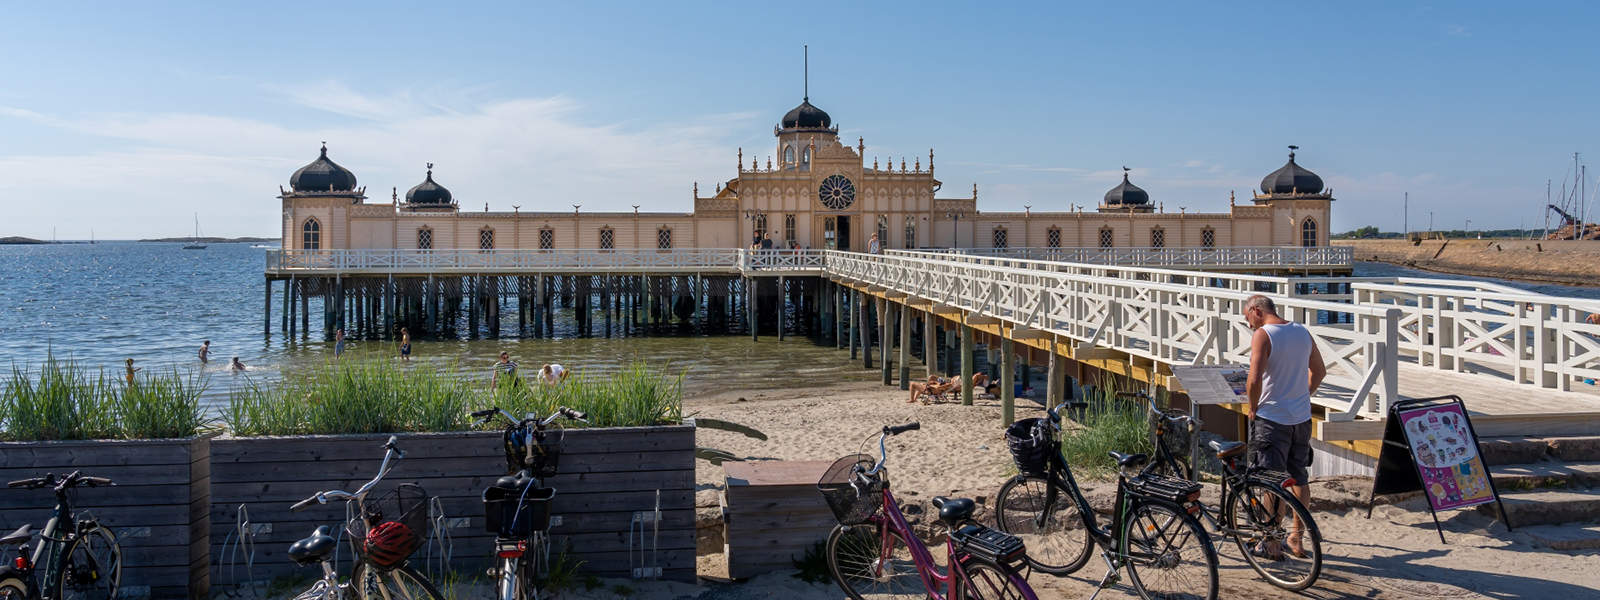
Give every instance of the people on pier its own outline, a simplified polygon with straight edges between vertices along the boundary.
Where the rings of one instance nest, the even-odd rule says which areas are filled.
[[[516,374],[518,366],[516,362],[512,361],[508,352],[502,351],[498,356],[498,361],[494,364],[493,373],[491,379],[491,387],[498,387],[503,373],[507,381],[514,385],[519,380]]]
[[[133,358],[128,358],[126,361],[126,381],[129,386],[135,384],[135,374],[143,368],[134,367],[135,362]]]
[[[868,243],[868,254],[881,254],[882,249],[879,237],[875,232],[870,237]]]
[[[554,385],[563,382],[571,373],[562,365],[558,363],[550,363],[542,366],[539,372],[539,379],[542,384],[549,385]]]
[[[400,356],[402,361],[410,362],[411,344],[408,328],[401,328],[401,339],[399,347]]]
[[[229,365],[229,369],[234,372],[242,372],[248,370],[245,364],[241,362],[238,356],[233,356]]]
[[[211,340],[204,340],[198,352],[198,357],[201,363],[204,364],[208,363]]]
[[[759,245],[761,250],[772,250],[774,246],[770,232],[764,234]]]
[[[1262,295],[1253,295],[1244,304],[1244,317],[1254,330],[1246,389],[1248,398],[1246,415],[1250,420],[1250,461],[1254,466],[1269,470],[1287,472],[1296,483],[1291,490],[1304,505],[1310,506],[1308,471],[1312,458],[1310,445],[1311,421],[1311,397],[1326,375],[1326,368],[1310,332],[1303,326],[1279,317],[1272,299]],[[1285,552],[1301,558],[1306,557],[1302,541],[1305,524],[1296,520],[1281,546],[1276,540],[1263,541],[1251,550],[1253,555],[1273,560],[1282,559]]]

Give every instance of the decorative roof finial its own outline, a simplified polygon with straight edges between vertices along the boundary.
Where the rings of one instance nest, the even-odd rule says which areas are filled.
[[[803,102],[809,102],[809,70],[808,45],[803,45]]]
[[[1230,190],[1230,195],[1229,199],[1230,207],[1231,208],[1235,206],[1235,201],[1234,190]]]
[[[327,153],[326,141],[321,141],[321,156],[325,158]]]
[[[392,202],[398,202],[397,191],[397,187],[392,187],[392,192],[391,196]]]
[[[975,182],[972,189],[973,191],[973,198],[975,201],[978,197],[978,186]]]
[[[934,150],[930,147],[929,154],[929,172],[932,173],[934,166]]]
[[[427,174],[427,178],[431,180],[431,171],[433,167],[433,163],[429,162],[426,164]]]
[[[1123,166],[1122,169],[1124,172],[1124,180],[1125,182],[1129,181],[1129,172],[1132,170],[1126,166]]]
[[[904,157],[902,157],[901,166],[901,171],[903,174],[906,170],[906,163],[904,159]]]
[[[1299,147],[1296,145],[1289,145],[1288,147],[1290,150],[1289,156],[1291,163],[1295,157],[1295,152]]]
[[[693,186],[693,192],[695,197],[698,198],[698,182],[696,181]]]
[[[772,158],[769,154],[769,156],[767,160],[767,168],[766,166],[767,171],[771,171],[772,169]]]
[[[920,157],[914,160],[914,169],[913,167],[914,172],[921,172],[920,165]]]
[[[879,170],[879,161],[878,157],[874,157],[873,170],[875,171]]]
[[[738,157],[736,165],[742,167],[742,147],[738,147]]]
[[[864,137],[858,136],[858,153],[864,154]]]

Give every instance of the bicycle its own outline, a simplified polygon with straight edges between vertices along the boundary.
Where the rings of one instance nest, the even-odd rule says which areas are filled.
[[[1023,576],[1025,548],[1020,539],[974,523],[975,502],[971,499],[936,497],[932,500],[941,520],[950,530],[946,543],[946,571],[940,572],[929,549],[912,531],[889,488],[885,440],[889,436],[920,429],[919,422],[883,428],[878,437],[879,458],[859,453],[839,458],[820,478],[818,488],[839,522],[826,540],[825,553],[830,574],[843,591],[854,600],[889,598],[931,598],[935,600],[1037,599]]]
[[[1212,531],[1234,539],[1247,563],[1272,585],[1290,591],[1308,589],[1319,578],[1322,560],[1320,531],[1305,505],[1288,490],[1297,483],[1287,473],[1271,471],[1248,464],[1241,466],[1247,447],[1244,442],[1212,440],[1208,445],[1223,463],[1221,509],[1214,509],[1196,500],[1200,515]],[[1169,430],[1181,426],[1188,435],[1194,435],[1202,423],[1193,417],[1160,410],[1147,394],[1126,394],[1142,400],[1156,419],[1153,436],[1156,457],[1147,468],[1151,472],[1171,475],[1190,473],[1190,466],[1170,450],[1166,442]],[[1301,538],[1303,551],[1300,555],[1287,551],[1288,526],[1296,520],[1305,525]]]
[[[551,504],[557,490],[543,486],[543,480],[556,474],[563,435],[551,437],[545,429],[561,418],[587,423],[586,414],[569,408],[559,407],[543,420],[531,413],[521,420],[497,407],[470,413],[481,424],[488,423],[498,415],[508,422],[503,438],[508,473],[482,492],[486,530],[496,535],[495,543],[497,566],[488,573],[497,581],[497,596],[503,600],[537,600],[539,581],[545,577],[549,568],[549,529],[551,525]]]
[[[292,544],[286,554],[299,566],[321,565],[322,577],[293,598],[297,600],[443,599],[428,578],[405,563],[427,535],[427,496],[420,486],[410,483],[400,485],[376,501],[369,502],[366,497],[390,471],[392,462],[405,457],[392,435],[383,446],[385,453],[377,475],[353,493],[340,490],[320,491],[290,507],[296,513],[333,500],[344,500],[346,504],[345,529],[356,557],[348,582],[341,583],[332,560],[338,544],[329,525],[319,526],[307,537]]]
[[[1059,411],[1069,404],[1064,403],[1046,411],[1049,417],[1020,420],[1007,428],[1006,439],[1021,472],[1001,486],[996,503],[997,528],[1022,538],[1030,550],[1027,557],[1030,566],[1048,574],[1063,575],[1079,570],[1089,561],[1091,548],[1098,546],[1108,569],[1091,599],[1119,582],[1121,571],[1126,571],[1135,591],[1144,599],[1191,598],[1216,599],[1218,591],[1217,558],[1209,536],[1193,514],[1201,486],[1189,481],[1143,472],[1148,456],[1140,454],[1109,453],[1119,466],[1114,508],[1109,527],[1102,528],[1062,455],[1058,437],[1061,431]]]
[[[52,488],[56,498],[53,514],[39,533],[39,544],[30,555],[27,544],[34,534],[32,526],[26,524],[0,539],[0,547],[18,545],[16,556],[10,563],[0,567],[0,600],[75,599],[109,599],[115,597],[119,588],[122,565],[120,547],[113,532],[90,517],[81,518],[74,513],[69,492],[80,485],[87,487],[115,486],[109,478],[87,476],[78,471],[62,476],[48,473],[44,476],[8,482],[8,487],[31,489]]]

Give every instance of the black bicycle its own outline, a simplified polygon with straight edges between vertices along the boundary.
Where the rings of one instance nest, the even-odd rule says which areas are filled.
[[[1115,503],[1109,527],[1101,527],[1060,451],[1060,410],[1068,405],[1064,403],[1047,411],[1048,417],[1021,420],[1007,428],[1006,439],[1020,472],[1000,488],[996,505],[997,528],[1022,538],[1028,550],[1027,559],[1032,568],[1058,576],[1078,571],[1089,561],[1091,548],[1098,546],[1108,568],[1094,595],[1117,584],[1125,569],[1135,591],[1145,600],[1187,598],[1215,600],[1218,593],[1217,557],[1211,539],[1194,515],[1201,487],[1193,482],[1146,472],[1148,457],[1144,454],[1109,453],[1119,466]]]
[[[0,600],[35,600],[40,598],[97,600],[114,598],[118,590],[122,566],[120,548],[113,532],[90,517],[80,517],[74,513],[69,492],[78,486],[95,487],[116,485],[109,478],[86,476],[75,471],[66,475],[47,474],[39,477],[8,482],[8,487],[32,489],[52,488],[56,498],[53,514],[39,534],[40,542],[31,554],[26,546],[35,533],[31,525],[25,525],[0,539],[0,547],[18,546],[15,558],[0,568]]]
[[[495,534],[496,566],[491,574],[497,582],[497,598],[504,600],[537,600],[539,582],[547,576],[549,568],[549,530],[551,526],[551,505],[557,490],[543,485],[543,480],[556,475],[564,433],[559,429],[550,432],[546,428],[561,418],[587,423],[585,413],[560,406],[544,419],[530,413],[520,420],[505,410],[493,408],[471,413],[482,425],[500,415],[507,423],[503,439],[508,474],[483,491],[486,531]]]
[[[1196,499],[1192,504],[1200,508],[1198,515],[1217,533],[1234,539],[1247,563],[1268,582],[1282,589],[1296,591],[1307,589],[1319,578],[1322,561],[1320,530],[1304,504],[1288,490],[1297,483],[1286,473],[1266,470],[1249,464],[1245,458],[1247,443],[1212,440],[1208,445],[1222,463],[1222,493],[1220,509],[1210,507]],[[1142,394],[1118,394],[1144,402],[1156,420],[1152,430],[1156,456],[1147,468],[1150,473],[1185,476],[1193,469],[1173,451],[1170,442],[1175,432],[1194,436],[1202,423],[1192,417],[1171,410],[1161,411],[1149,396]],[[1295,553],[1288,544],[1299,523],[1301,550]]]

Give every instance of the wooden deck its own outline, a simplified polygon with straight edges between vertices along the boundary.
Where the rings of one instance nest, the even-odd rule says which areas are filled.
[[[1474,427],[1480,437],[1513,436],[1600,435],[1600,386],[1582,385],[1574,386],[1573,391],[1561,391],[1518,383],[1492,373],[1458,373],[1428,368],[1402,361],[1399,370],[1400,393],[1402,398],[1422,398],[1454,394],[1462,398],[1471,414]],[[1318,430],[1318,438],[1327,441],[1374,440],[1382,438],[1383,420],[1362,419],[1348,422],[1324,422]]]

